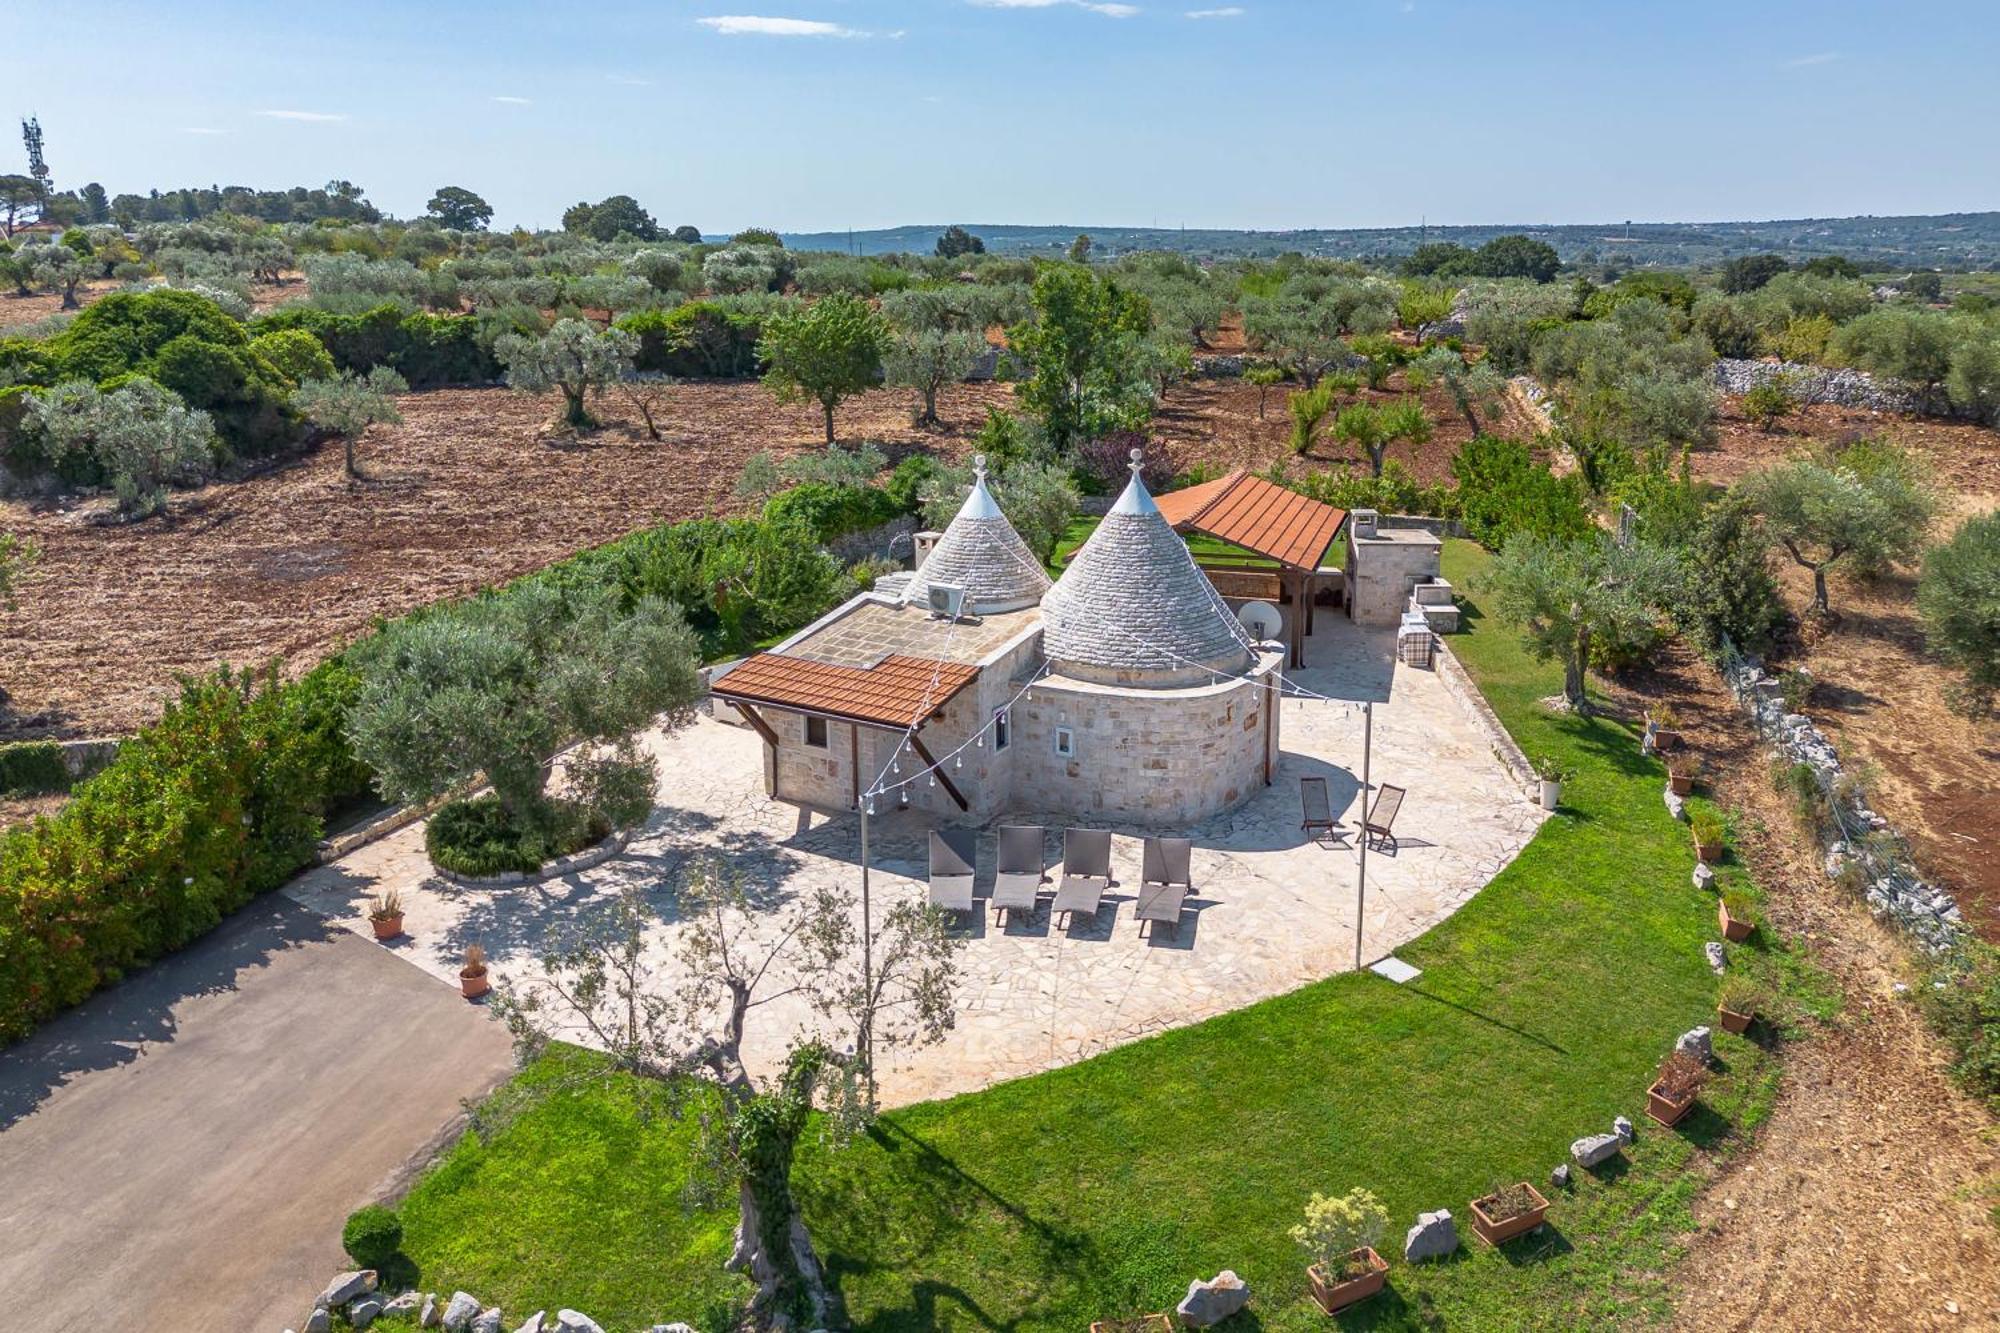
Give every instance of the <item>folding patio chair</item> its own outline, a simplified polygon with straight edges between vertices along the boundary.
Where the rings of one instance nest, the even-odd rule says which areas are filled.
[[[1192,892],[1190,874],[1191,840],[1183,837],[1147,837],[1144,842],[1143,869],[1136,914],[1143,934],[1146,923],[1165,925],[1176,935],[1185,899]]]
[[[1104,830],[1065,829],[1063,875],[1052,905],[1052,915],[1072,916],[1078,911],[1094,917],[1100,908],[1103,893],[1110,885],[1111,832]]]
[[[1044,871],[1044,828],[1040,826],[1002,826],[998,832],[997,867],[991,902],[994,913],[1024,911],[1032,914],[1038,905],[1040,890],[1046,878]]]
[[[1406,793],[1404,788],[1384,783],[1379,789],[1372,812],[1367,816],[1364,826],[1365,836],[1373,840],[1374,845],[1392,850],[1398,849],[1397,840],[1391,829]]]
[[[1329,841],[1343,838],[1346,834],[1332,814],[1326,779],[1318,776],[1300,777],[1300,796],[1302,807],[1302,831],[1312,840],[1320,840],[1315,836],[1316,830]]]
[[[931,905],[954,913],[970,913],[973,909],[973,892],[976,869],[976,834],[968,829],[946,829],[929,833],[929,901]]]

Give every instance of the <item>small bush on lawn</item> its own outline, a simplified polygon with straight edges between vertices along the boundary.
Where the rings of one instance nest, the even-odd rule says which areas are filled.
[[[352,1213],[346,1221],[342,1234],[343,1248],[361,1268],[380,1270],[389,1267],[399,1253],[402,1242],[402,1225],[394,1211],[380,1205],[368,1205]]]
[[[1939,962],[1923,997],[1931,1022],[1956,1053],[1953,1071],[1963,1084],[1995,1110],[2000,1112],[2000,950],[1969,936]]]
[[[923,488],[938,475],[941,469],[937,461],[929,455],[913,454],[898,462],[883,487],[900,512],[915,513],[921,508]]]
[[[579,851],[610,834],[609,823],[567,807],[557,806],[548,828],[529,828],[512,818],[497,797],[485,796],[446,804],[428,821],[425,845],[434,865],[467,877],[489,877],[508,872],[532,873],[551,860]]]
[[[61,746],[54,742],[24,742],[0,746],[0,794],[38,795],[66,791],[70,785],[70,775],[64,760]]]
[[[793,520],[802,524],[822,542],[891,521],[904,512],[885,489],[811,482],[774,494],[764,507],[765,522],[779,525]]]

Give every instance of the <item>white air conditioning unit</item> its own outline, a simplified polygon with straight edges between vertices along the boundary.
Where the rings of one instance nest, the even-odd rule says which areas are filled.
[[[932,615],[955,621],[962,614],[966,589],[961,586],[933,583],[928,585],[928,604]]]

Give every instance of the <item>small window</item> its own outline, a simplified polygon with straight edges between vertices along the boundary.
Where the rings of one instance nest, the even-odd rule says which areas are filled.
[[[805,745],[823,749],[828,747],[828,726],[825,718],[809,715],[805,719]]]
[[[1003,707],[993,710],[993,737],[995,752],[1005,750],[1010,742],[1010,722],[1007,710]]]
[[[1058,726],[1054,732],[1054,740],[1055,752],[1059,757],[1073,757],[1075,753],[1075,742],[1073,729],[1066,726]]]

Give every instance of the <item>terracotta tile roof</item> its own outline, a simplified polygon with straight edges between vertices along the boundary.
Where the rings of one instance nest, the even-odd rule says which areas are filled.
[[[1312,499],[1239,469],[1221,478],[1157,497],[1158,509],[1176,529],[1193,528],[1293,567],[1316,569],[1346,519],[1345,511]]]
[[[890,655],[871,668],[852,667],[775,653],[760,653],[749,658],[715,682],[712,692],[723,698],[829,714],[840,718],[902,729],[921,722],[978,677],[976,666],[921,657]]]

